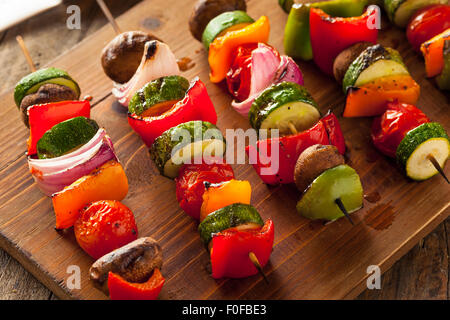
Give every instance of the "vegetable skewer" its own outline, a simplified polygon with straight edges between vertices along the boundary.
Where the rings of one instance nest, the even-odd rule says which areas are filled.
[[[174,179],[180,176],[183,167],[183,163],[192,161],[195,157],[202,156],[204,150],[213,150],[211,155],[215,157],[221,157],[225,149],[225,142],[220,132],[215,125],[217,118],[216,112],[203,83],[197,77],[190,82],[186,79],[178,75],[178,67],[171,69],[171,65],[176,65],[175,58],[168,46],[158,41],[146,41],[143,58],[140,68],[144,65],[141,71],[137,71],[131,80],[121,88],[116,86],[114,90],[117,98],[121,95],[119,90],[125,92],[119,102],[128,106],[128,121],[132,128],[138,133],[149,148],[151,156],[163,176]],[[221,234],[221,239],[216,247],[221,249],[211,250],[214,271],[217,265],[227,263],[223,258],[225,253],[234,249],[226,244],[231,241],[239,241],[242,237],[250,239],[257,238],[262,225],[249,231],[237,229],[233,231],[234,226],[229,230],[216,230],[217,235]],[[262,252],[249,250],[246,254],[246,258],[242,262],[248,267],[243,272],[228,275],[234,277],[245,277],[262,271],[262,267],[267,263],[272,246],[265,248],[263,259],[258,259]],[[217,131],[212,140],[196,136],[196,127],[200,128],[202,133],[208,130]],[[190,134],[190,142],[182,145],[179,139],[171,139],[187,130]],[[269,237],[268,243],[273,243],[273,224],[269,224],[267,231],[260,236]],[[221,273],[213,275],[218,278],[226,276],[225,269]],[[196,151],[196,147],[200,147],[201,154]],[[248,269],[249,262],[253,265],[252,269]],[[254,252],[250,261],[249,252]],[[257,245],[249,243],[249,248]],[[141,77],[139,72],[147,74]],[[205,211],[205,216],[212,212]],[[222,208],[225,204],[221,204],[218,208]],[[146,60],[151,60],[147,65]],[[133,87],[128,87],[129,82]]]
[[[122,258],[118,253],[125,254],[127,250],[144,250],[142,243],[137,243],[137,229],[133,213],[125,206],[118,201],[124,198],[128,191],[128,182],[124,171],[115,154],[111,140],[103,128],[99,128],[96,122],[90,119],[90,101],[64,101],[64,96],[60,96],[54,102],[41,104],[43,97],[32,100],[32,104],[23,108],[29,117],[30,137],[28,144],[28,162],[32,176],[43,193],[51,197],[55,211],[57,231],[74,225],[75,238],[82,249],[92,257],[98,258],[118,248],[115,255],[106,262],[104,258],[94,264],[90,276],[93,281],[100,281],[111,299],[156,299],[165,281],[159,270],[162,264],[161,254],[156,255],[154,261],[145,261],[149,264],[143,266],[141,261],[150,259],[148,254],[140,258],[139,267],[135,270],[131,268],[119,270],[112,269],[99,280],[98,276],[104,264],[115,263]],[[15,91],[15,98],[18,105],[30,95],[30,87],[35,86],[48,86],[48,82],[55,86],[52,82],[68,84],[68,78],[79,92],[78,86],[64,71],[53,68],[36,71],[31,58],[27,58],[33,73],[20,80]],[[161,251],[156,242],[149,238],[144,242]],[[30,56],[21,38],[18,41],[25,55]],[[148,270],[145,274],[141,273],[144,269]],[[134,281],[136,276],[141,277]]]
[[[255,21],[243,11],[225,11],[216,9],[209,12],[210,16],[217,15],[209,21],[197,21],[197,25],[206,25],[203,31],[202,42],[208,51],[208,61],[210,65],[210,81],[218,82],[226,78],[229,92],[240,102],[233,101],[232,106],[241,114],[248,117],[251,125],[256,130],[267,129],[269,139],[258,141],[258,146],[247,146],[247,152],[249,156],[256,151],[257,157],[255,168],[264,182],[272,184],[294,182],[294,163],[304,150],[313,144],[336,144],[340,153],[345,153],[344,139],[338,121],[332,113],[321,120],[317,105],[303,86],[303,80],[298,66],[289,58],[282,56],[273,48],[267,45],[268,22],[265,16]],[[271,150],[270,144],[279,144],[281,148],[280,158],[260,154],[259,150]],[[274,175],[260,174],[268,167],[260,164],[268,164],[267,157],[279,166]],[[338,198],[340,206],[333,202],[337,209],[343,212],[337,215],[346,216],[352,224],[342,201]],[[277,128],[282,137],[278,139],[270,138],[271,132]],[[311,218],[320,217],[320,213],[316,210]],[[197,9],[201,1],[199,1],[192,16],[195,18]],[[216,53],[217,48],[222,48],[222,56]],[[210,1],[216,3],[219,8],[219,1]]]
[[[372,140],[376,148],[384,154],[397,160],[405,169],[406,175],[412,179],[419,181],[427,179],[438,173],[444,173],[442,169],[450,154],[450,141],[447,134],[444,129],[440,124],[430,121],[423,112],[413,105],[397,103],[387,103],[387,109],[381,117],[376,117],[373,121],[371,134]],[[447,182],[446,176],[441,174]]]
[[[318,66],[333,63],[334,75],[337,81],[342,81],[344,91],[347,96],[343,117],[379,116],[385,112],[390,102],[394,101],[414,105],[419,97],[420,88],[410,76],[398,52],[390,48],[385,48],[380,45],[373,45],[374,39],[368,37],[358,40],[352,45],[346,48],[344,46],[337,51],[335,58],[329,57],[323,62],[318,54],[323,52],[323,45],[319,46],[321,50],[314,51],[314,43],[326,40],[330,43],[341,43],[346,41],[345,33],[339,32],[339,24],[331,23],[331,19],[315,19],[319,15],[323,15],[324,11],[332,16],[347,14],[343,10],[347,0],[336,0],[329,2],[316,2],[308,5],[300,4],[292,6],[285,32],[286,36],[285,46],[287,51],[292,54],[296,54],[301,48],[291,47],[290,43],[301,38],[306,41],[310,40],[313,45],[313,58]],[[428,178],[434,173],[443,173],[442,167],[445,163],[445,160],[436,161],[437,153],[448,154],[443,144],[437,149],[429,149],[430,154],[424,155],[424,161],[428,163],[428,168],[423,167],[424,172],[428,172]],[[445,15],[444,18],[435,23],[434,27],[439,31],[446,28]],[[369,25],[364,24],[358,27],[352,25],[355,31],[363,33],[363,29],[369,32]],[[301,32],[300,25],[307,25],[311,30],[307,36]],[[425,10],[447,10],[448,5],[435,7]],[[410,170],[406,170],[408,176],[414,179],[424,180],[415,173],[411,177]],[[349,22],[360,18],[354,17],[344,19],[336,18],[341,22]],[[441,57],[440,68],[436,73],[440,72],[444,67],[444,58]],[[367,3],[362,0],[356,0],[361,6],[361,11]],[[305,8],[309,9],[309,14],[300,14]],[[437,41],[442,45],[443,41],[439,36]],[[402,159],[401,163],[406,166],[406,159]],[[442,48],[436,50],[442,54]],[[328,41],[334,37],[336,41]],[[413,14],[405,11],[404,14]],[[407,6],[401,7],[406,10]],[[444,173],[443,178],[447,180]],[[402,112],[409,112],[407,109]],[[416,11],[416,6],[412,7]]]
[[[335,146],[317,144],[308,148],[301,153],[297,159],[294,174],[295,183],[302,195],[297,205],[297,210],[304,216],[311,219],[323,219],[333,221],[341,217],[345,216],[353,226],[354,223],[349,214],[361,208],[363,203],[363,189],[358,175],[352,168],[345,164],[344,158]]]
[[[255,21],[242,10],[228,11],[224,6],[220,6],[220,1],[210,1],[220,9],[214,8],[209,11],[209,15],[214,17],[207,21],[196,13],[201,3],[199,0],[191,17],[198,17],[197,25],[206,25],[203,31],[203,43],[208,52],[208,59],[211,71],[210,78],[214,83],[226,79],[228,90],[235,98],[231,105],[242,115],[248,117],[254,130],[267,129],[269,138],[272,129],[278,129],[281,136],[296,136],[315,125],[320,119],[320,113],[315,102],[303,86],[303,80],[301,72],[297,64],[289,57],[280,55],[276,50],[267,44],[269,24],[265,16]],[[292,182],[294,165],[290,165],[292,172],[288,173],[285,179],[279,178],[271,183],[287,183]],[[227,54],[221,51],[221,55],[216,54],[214,50],[224,47]],[[342,142],[340,151],[345,152],[345,146]],[[268,178],[261,177],[267,184]],[[297,153],[310,145],[306,145]],[[222,75],[216,78],[215,74]]]

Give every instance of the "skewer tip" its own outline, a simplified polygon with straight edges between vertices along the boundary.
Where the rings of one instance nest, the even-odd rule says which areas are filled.
[[[338,199],[335,199],[335,203],[337,204],[339,208],[352,225],[355,225],[349,214],[346,209],[341,199],[340,198],[336,198]]]
[[[429,159],[432,164],[439,173],[446,181],[449,185],[450,183],[449,179],[448,179],[439,163],[434,156],[430,154],[427,158]]]
[[[258,259],[257,259],[256,255],[252,252],[249,252],[249,258],[254,265],[258,270],[259,272],[263,277],[266,283],[269,284],[269,282],[264,272],[263,271]]]
[[[116,33],[117,34],[121,34],[122,32],[119,26],[111,13],[109,9],[106,5],[103,0],[96,0],[102,11],[106,17]]]
[[[17,41],[26,59],[28,64],[31,71],[34,72],[37,70],[33,62],[30,54],[21,35],[17,35],[16,37],[16,41]]]

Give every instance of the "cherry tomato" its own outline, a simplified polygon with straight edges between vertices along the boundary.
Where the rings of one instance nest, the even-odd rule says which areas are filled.
[[[407,33],[406,33],[408,40],[415,50],[419,51],[421,44],[439,34],[450,27],[450,5],[432,5],[419,10],[411,19],[407,27]]]
[[[205,191],[205,182],[214,184],[230,180],[234,178],[233,168],[228,164],[213,163],[211,164],[203,163],[201,164],[186,164],[180,169],[179,176],[175,179],[176,183],[176,194],[180,207],[188,214],[195,219],[199,220],[200,216],[200,211],[203,200],[202,196]]]
[[[129,208],[120,202],[115,200],[102,200],[90,204],[82,210],[80,215],[74,225],[74,230],[77,241],[81,248],[93,258],[97,259],[110,252],[128,243],[137,239],[138,232],[134,216]]]
[[[229,92],[239,101],[243,101],[248,98],[250,93],[251,73],[251,63],[252,59],[251,57],[252,51],[258,47],[258,43],[249,43],[237,47],[232,54],[232,60],[233,62],[230,69],[227,74],[226,79]]]
[[[387,109],[384,114],[374,119],[372,126],[372,132],[371,134],[373,142],[376,148],[386,155],[395,158],[397,149],[398,146],[407,133],[411,130],[422,124],[430,121],[422,111],[413,105],[395,102],[393,103],[389,103]]]

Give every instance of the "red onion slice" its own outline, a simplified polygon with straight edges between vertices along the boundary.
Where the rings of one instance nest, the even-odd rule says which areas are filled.
[[[95,137],[82,147],[71,153],[60,157],[49,159],[37,159],[29,157],[28,162],[31,174],[42,192],[50,197],[53,193],[60,191],[65,187],[69,185],[78,179],[88,174],[93,170],[110,160],[117,160],[111,140],[109,136],[105,134],[103,129],[98,129],[104,133],[96,133]]]
[[[121,105],[128,107],[129,102],[135,92],[147,83],[158,78],[173,75],[179,75],[180,71],[175,57],[168,45],[165,44],[156,40],[146,42],[143,55],[139,66],[132,78],[127,83],[123,84],[114,83],[112,91],[113,94]]]
[[[91,140],[81,147],[74,151],[56,158],[48,159],[38,159],[35,155],[28,158],[29,165],[33,167],[36,170],[44,174],[59,171],[72,166],[86,157],[84,153],[90,150],[101,142],[103,138],[106,134],[106,131],[102,128],[100,128]]]
[[[292,82],[296,83],[300,85],[304,85],[302,73],[299,67],[292,58],[286,56],[282,56],[279,68],[276,75],[276,79],[279,79],[274,83],[288,82]]]
[[[283,56],[279,57],[275,54],[274,49],[264,44],[260,43],[257,48],[252,53],[252,71],[249,97],[245,100],[241,102],[233,101],[232,104],[233,108],[244,117],[248,117],[248,113],[254,100],[261,94],[261,92],[271,85],[283,82],[294,82],[302,85],[304,84],[301,71],[297,64],[289,56]]]
[[[253,101],[259,93],[272,84],[280,63],[280,58],[274,51],[274,49],[262,43],[258,43],[258,48],[252,51],[251,79],[249,97],[245,100],[241,102],[233,101],[232,105],[235,110],[245,117],[246,117]]]

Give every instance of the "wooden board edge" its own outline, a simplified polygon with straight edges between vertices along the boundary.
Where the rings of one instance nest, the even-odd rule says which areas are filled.
[[[420,242],[419,241],[428,235],[440,224],[444,222],[446,218],[450,215],[450,212],[446,214],[446,211],[450,211],[450,201],[431,219],[424,225],[406,240],[380,264],[381,273],[383,274],[387,271],[399,260],[416,245]],[[369,275],[367,275],[351,290],[345,294],[341,299],[350,300],[354,299],[360,294],[367,288],[366,281]]]
[[[0,232],[0,247],[7,253],[16,260],[29,272],[40,282],[47,288],[51,291],[60,299],[67,300],[71,300],[76,299],[70,292],[59,285],[57,280],[39,266],[39,265],[33,258],[28,255],[22,250],[15,245]]]
[[[28,271],[37,279],[42,283],[60,299],[65,300],[72,300],[77,298],[70,293],[70,292],[58,284],[58,281],[40,267],[34,260],[12,243],[0,233],[0,247],[15,259]],[[380,264],[380,267],[382,274],[391,268],[395,262],[399,260],[403,256],[419,242],[423,238],[431,232],[450,215],[446,213],[450,207],[450,202],[444,207],[431,219],[419,230],[418,230],[411,236],[389,256]],[[342,297],[336,299],[342,299],[351,300],[356,298],[366,287],[366,276],[351,290]]]

